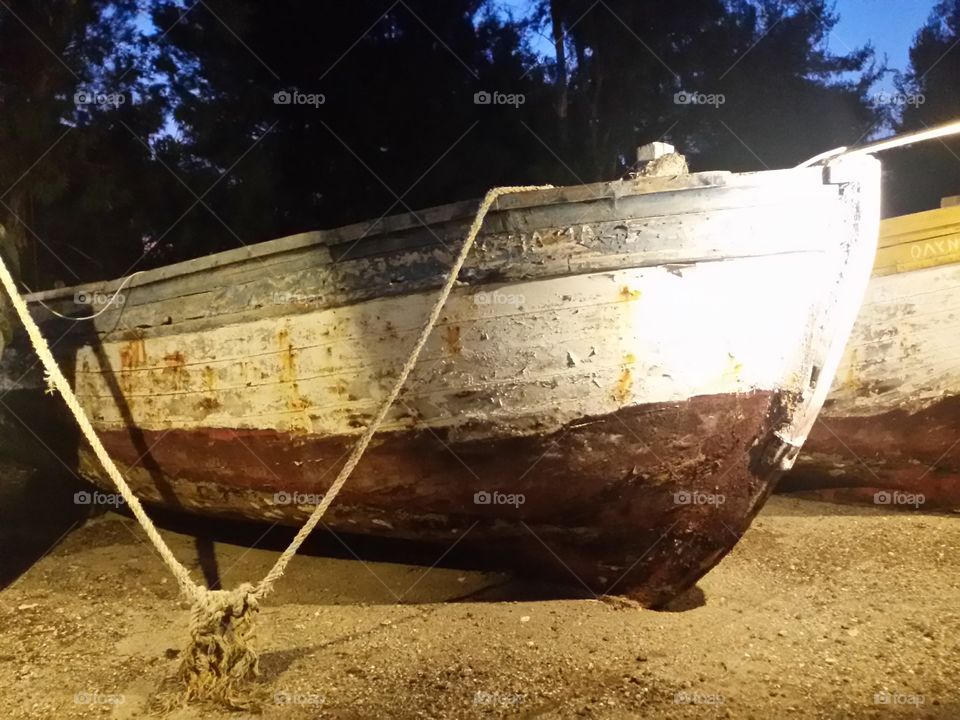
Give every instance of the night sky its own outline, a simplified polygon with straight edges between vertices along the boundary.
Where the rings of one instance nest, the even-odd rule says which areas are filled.
[[[909,49],[915,34],[930,15],[936,0],[837,0],[836,9],[841,19],[831,35],[830,48],[838,53],[872,42],[880,61],[886,53],[890,69],[903,71],[909,63]],[[881,85],[888,88],[892,87],[892,78],[888,76]]]
[[[871,42],[880,61],[886,56],[890,70],[903,71],[907,67],[909,60],[909,48],[916,33],[929,17],[937,0],[836,0],[836,11],[840,19],[830,38],[830,48],[837,53],[843,53]],[[499,0],[499,7],[518,16],[524,16],[531,4],[530,0]],[[552,55],[552,46],[548,39],[532,43],[541,55]],[[876,90],[893,89],[892,73],[879,83]]]

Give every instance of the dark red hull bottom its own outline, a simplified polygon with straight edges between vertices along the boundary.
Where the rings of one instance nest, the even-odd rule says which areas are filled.
[[[375,440],[324,520],[333,531],[382,535],[450,544],[463,540],[501,557],[504,567],[520,567],[584,586],[596,594],[625,594],[647,605],[663,604],[690,587],[733,547],[769,494],[779,472],[769,460],[778,449],[770,431],[780,420],[776,393],[755,393],[747,395],[705,396],[682,402],[635,407],[579,422],[541,436],[459,443],[427,430],[387,433]],[[336,475],[355,439],[209,429],[165,432],[104,432],[100,436],[138,495],[148,501],[199,513],[298,524],[307,517],[316,499],[294,494],[321,496]],[[104,475],[85,449],[80,456],[81,472],[102,485]]]
[[[780,483],[780,492],[801,492],[820,499],[862,502],[909,510],[960,510],[960,395],[946,398],[919,412],[911,413],[898,409],[872,417],[833,417],[822,415],[806,443],[795,467]],[[922,502],[916,502],[922,494]]]

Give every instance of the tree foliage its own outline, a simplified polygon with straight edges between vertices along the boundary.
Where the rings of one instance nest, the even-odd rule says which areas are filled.
[[[155,0],[139,7],[133,0],[8,0],[9,10],[0,9],[0,97],[5,119],[0,125],[0,182],[2,222],[25,250],[24,278],[33,286],[111,276],[287,234],[333,226],[479,195],[498,184],[587,182],[618,177],[631,165],[637,144],[668,139],[689,155],[694,169],[747,170],[790,166],[830,147],[856,141],[876,125],[882,114],[870,101],[870,90],[880,73],[869,47],[838,53],[828,50],[827,37],[837,20],[827,0],[531,0],[515,19],[486,0],[359,0],[347,3]],[[83,103],[77,93],[122,95],[124,103]]]
[[[134,22],[137,10],[134,0],[87,0],[65,3],[48,0],[9,0],[0,12],[0,101],[4,113],[0,128],[0,221],[22,254],[24,282],[45,285],[57,280],[73,284],[81,279],[123,272],[141,253],[140,236],[150,233],[156,209],[157,168],[146,140],[163,124],[163,105],[149,93],[139,47],[142,40]]]
[[[827,50],[827,38],[837,21],[826,0],[795,2],[788,0],[694,0],[682,5],[666,0],[637,3],[630,0],[607,0],[596,7],[588,0],[542,0],[542,18],[550,7],[554,23],[558,15],[574,57],[568,113],[579,129],[568,136],[583,138],[581,169],[590,176],[608,176],[631,155],[634,146],[665,135],[694,157],[694,166],[740,170],[789,166],[832,146],[857,141],[874,122],[877,114],[868,92],[883,70],[874,66],[872,48],[866,47],[838,55]]]
[[[206,248],[235,246],[239,235],[246,242],[358,220],[479,194],[490,184],[518,180],[518,170],[531,177],[535,158],[523,126],[496,121],[512,109],[474,105],[475,92],[510,85],[532,101],[541,91],[534,76],[524,79],[525,57],[518,31],[482,9],[479,0],[331,3],[302,3],[291,0],[223,2],[209,1],[179,20],[181,4],[165,2],[153,11],[157,27],[171,28],[164,38],[158,66],[167,78],[176,107],[174,116],[183,133],[178,170],[193,177],[197,194],[213,187],[205,199],[211,210],[199,208],[186,219],[163,252],[177,256],[197,253],[182,237],[202,238]]]
[[[910,51],[910,66],[899,79],[899,95],[902,99],[903,113],[896,125],[900,132],[918,131],[960,118],[960,0],[941,0],[935,7],[926,23],[917,33]],[[903,214],[937,207],[940,198],[960,194],[960,139],[949,139],[890,153],[886,176],[887,188],[885,198],[887,214]]]

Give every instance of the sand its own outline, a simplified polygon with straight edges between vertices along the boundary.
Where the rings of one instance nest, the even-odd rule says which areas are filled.
[[[185,708],[166,714],[170,718],[620,718],[960,718],[960,522],[955,516],[894,513],[774,497],[731,555],[669,610],[657,612],[628,607],[488,570],[482,557],[451,554],[431,568],[445,551],[349,538],[320,537],[293,565],[262,612],[257,639],[262,655],[261,695],[266,699],[259,712],[229,713],[207,708]],[[0,703],[3,718],[138,718],[147,714],[157,688],[174,673],[186,630],[186,613],[172,580],[132,519],[113,512],[85,520],[62,486],[15,478],[0,490],[4,589],[0,598]],[[165,538],[190,568],[216,569],[226,587],[263,575],[288,535],[264,528],[165,517]]]

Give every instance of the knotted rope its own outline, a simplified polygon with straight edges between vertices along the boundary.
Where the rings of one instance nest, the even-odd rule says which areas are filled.
[[[187,568],[177,560],[108,454],[69,383],[61,371],[48,345],[17,288],[13,277],[0,255],[0,279],[46,372],[48,383],[60,392],[97,458],[176,580],[183,594],[192,604],[188,647],[182,658],[179,675],[183,685],[183,700],[213,700],[235,707],[245,707],[243,685],[258,674],[258,657],[250,641],[260,601],[268,595],[304,542],[320,521],[356,467],[373,437],[381,425],[413,369],[436,323],[479,232],[488,211],[501,195],[549,189],[553,186],[516,186],[490,189],[481,203],[454,263],[410,354],[390,391],[373,420],[361,436],[344,465],[318,505],[270,570],[256,585],[245,583],[232,590],[210,590],[194,582]]]

